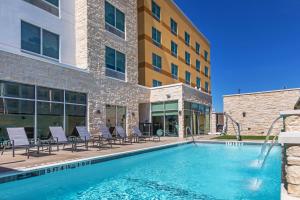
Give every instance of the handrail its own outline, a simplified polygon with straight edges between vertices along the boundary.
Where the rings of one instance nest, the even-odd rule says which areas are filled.
[[[240,132],[241,131],[240,124],[229,115],[228,113],[224,112],[224,116],[226,117],[226,128],[223,128],[223,133],[225,133],[225,129],[229,128],[227,126],[228,122],[228,118],[236,125],[238,130],[236,131],[235,129],[237,141],[241,141],[241,137]]]

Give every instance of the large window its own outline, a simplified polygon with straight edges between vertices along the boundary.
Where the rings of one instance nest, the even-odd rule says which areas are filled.
[[[152,64],[153,68],[157,71],[161,71],[162,67],[162,61],[161,57],[156,54],[153,53],[152,56]]]
[[[160,20],[160,8],[157,3],[153,0],[152,1],[152,14],[155,19]]]
[[[207,134],[210,130],[210,107],[205,105],[189,102],[184,101],[184,124],[185,136],[189,136],[187,131],[185,130],[189,129],[191,130],[191,134],[196,135],[203,134]]]
[[[199,60],[197,58],[196,63],[196,69],[199,73],[201,69],[201,64]]]
[[[111,133],[111,134],[115,135],[115,127],[118,126],[122,126],[126,131],[126,107],[120,106],[110,105],[106,105],[106,116],[107,122],[106,120],[106,125],[109,129]]]
[[[185,53],[185,61],[187,65],[190,65],[190,53],[186,52]]]
[[[178,136],[178,102],[176,101],[170,101],[168,102],[152,103],[151,106],[151,111],[153,127],[153,133],[155,136],[157,132],[160,128],[163,132],[165,136]]]
[[[189,46],[190,44],[190,37],[189,33],[185,32],[185,44]]]
[[[157,87],[162,86],[162,82],[161,82],[157,80],[154,80],[153,79],[152,84],[153,87]]]
[[[171,32],[175,35],[177,35],[177,26],[178,26],[176,22],[176,21],[171,18],[170,17],[170,22]]]
[[[185,83],[189,85],[191,84],[191,76],[190,72],[186,71],[185,74]]]
[[[160,47],[161,45],[161,32],[156,29],[157,28],[152,27],[152,40],[154,44]]]
[[[60,5],[59,4],[59,0],[22,0],[41,9],[58,17],[59,17],[59,13],[60,9],[59,10]]]
[[[28,23],[23,21],[21,21],[21,49],[30,52],[41,55],[58,60],[59,58],[59,47],[60,42],[59,35],[56,34],[46,30],[42,29],[39,27]]]
[[[106,75],[107,76],[123,80],[125,80],[125,72],[126,58],[125,54],[124,54],[109,47],[106,47],[105,57]]]
[[[105,25],[106,30],[107,30],[117,35],[122,38],[125,38],[125,15],[123,12],[116,8],[111,4],[106,1],[105,2],[105,17],[106,27]]]
[[[175,42],[171,41],[171,52],[173,56],[177,57],[178,50],[178,46]]]
[[[29,138],[49,138],[49,126],[62,126],[65,130],[67,135],[71,135],[73,133],[75,126],[86,126],[86,94],[61,90],[29,85],[3,81],[0,81],[0,140],[8,139],[7,135],[6,128],[11,127],[24,127]],[[35,87],[37,91],[35,93]],[[36,106],[37,110],[34,110]]]
[[[171,72],[172,76],[174,79],[178,79],[178,66],[172,63],[171,66]]]

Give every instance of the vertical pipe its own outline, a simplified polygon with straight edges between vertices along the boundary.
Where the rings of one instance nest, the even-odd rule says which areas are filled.
[[[37,87],[35,84],[34,90],[35,88],[35,93],[34,108],[34,141],[36,145],[37,141]]]

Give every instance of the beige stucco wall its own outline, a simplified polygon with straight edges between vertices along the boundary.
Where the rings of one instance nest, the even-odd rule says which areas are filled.
[[[300,89],[290,89],[284,90],[265,92],[253,93],[248,94],[232,95],[224,96],[223,100],[224,106],[224,111],[233,117],[233,119],[241,124],[241,134],[266,134],[271,124],[279,115],[280,111],[293,110],[296,103],[300,96]],[[286,131],[296,130],[300,131],[300,126],[296,125],[300,123],[299,119],[297,117],[293,117],[286,120]],[[283,121],[281,120],[275,124],[273,133],[278,133],[283,127]],[[231,123],[228,123],[228,133],[234,133],[233,127]],[[243,112],[245,112],[247,116],[243,117]]]

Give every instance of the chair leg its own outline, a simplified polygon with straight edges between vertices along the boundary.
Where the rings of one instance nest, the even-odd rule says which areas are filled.
[[[31,147],[29,147],[26,149],[27,153],[27,159],[29,159],[29,148]]]
[[[2,156],[5,150],[6,150],[6,146],[4,146],[2,150],[1,154]]]

